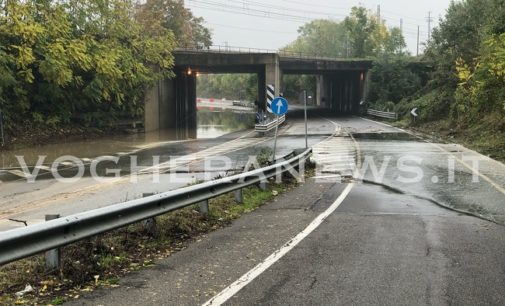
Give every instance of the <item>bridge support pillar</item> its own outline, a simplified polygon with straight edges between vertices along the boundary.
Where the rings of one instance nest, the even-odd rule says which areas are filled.
[[[275,91],[275,96],[279,96],[281,92],[282,80],[282,72],[279,66],[279,58],[277,54],[272,54],[273,58],[271,63],[265,65],[264,71],[260,72],[258,75],[258,94],[260,109],[266,110],[266,86],[270,84],[270,85],[274,85]]]
[[[175,108],[174,112],[172,112],[172,119],[175,123],[175,127],[177,139],[181,139],[196,138],[197,121],[196,100],[196,77],[194,73],[189,75],[184,71],[178,71],[175,81],[176,85],[175,90],[175,100],[173,104]]]
[[[144,100],[145,104],[144,126],[146,132],[161,130],[170,130],[175,139],[179,139],[196,138],[197,121],[196,104],[196,78],[194,74],[188,75],[186,71],[176,71],[176,76],[172,79],[161,80],[151,88],[147,89]]]
[[[159,88],[159,82],[151,88],[146,89],[144,99],[144,128],[146,132],[156,131],[160,129],[159,112],[160,105]]]
[[[320,75],[316,76],[316,94],[315,105],[318,106],[329,107],[330,93],[330,84],[328,76],[323,75]]]

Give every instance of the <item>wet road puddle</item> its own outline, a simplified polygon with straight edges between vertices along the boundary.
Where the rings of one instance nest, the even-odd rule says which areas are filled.
[[[374,140],[395,141],[419,141],[421,140],[417,137],[407,133],[399,132],[397,133],[354,133],[352,134],[355,139],[366,140]]]

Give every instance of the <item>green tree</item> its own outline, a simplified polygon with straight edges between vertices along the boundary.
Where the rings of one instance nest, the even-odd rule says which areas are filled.
[[[409,65],[411,61],[408,57],[400,56],[381,56],[374,61],[374,65],[370,72],[370,83],[368,97],[369,100],[379,104],[384,104],[387,102],[399,103],[403,98],[411,96],[417,92],[421,87],[421,80],[418,74],[414,73],[410,68]]]
[[[71,0],[62,2],[27,0],[28,1],[12,0],[1,5],[0,24],[0,69],[3,73],[0,79],[0,107],[7,118],[8,127],[14,128],[24,121],[29,121],[54,126],[61,122],[68,123],[78,120],[88,123],[112,119],[117,116],[139,116],[143,110],[142,98],[145,88],[160,78],[171,76],[173,63],[171,52],[176,45],[173,33],[161,26],[159,22],[151,22],[148,29],[133,19],[134,6],[130,1],[116,0],[101,1],[93,0]]]
[[[154,22],[160,22],[163,27],[172,31],[175,35],[178,47],[191,48],[206,48],[212,45],[211,34],[210,30],[203,25],[204,20],[200,17],[195,17],[190,10],[184,7],[184,2],[179,0],[147,0],[145,4],[137,6],[137,19],[143,23],[148,24]]]
[[[342,23],[336,22],[329,20],[314,20],[300,27],[298,31],[299,35],[297,39],[282,49],[282,51],[298,53],[303,53],[328,57],[346,57],[348,44],[346,29]]]
[[[253,74],[202,74],[198,76],[197,87],[197,93],[200,97],[211,98],[243,99],[250,101],[253,101],[257,99],[257,75]]]
[[[351,49],[353,57],[363,58],[372,55],[377,43],[373,38],[373,33],[376,32],[378,26],[377,22],[368,16],[367,10],[362,7],[353,7],[350,16],[346,17],[344,23],[349,35],[349,39],[351,43]]]
[[[405,40],[403,36],[400,28],[394,28],[390,29],[384,41],[384,52],[386,55],[391,54],[395,54],[402,55],[407,53],[403,51],[407,46]]]
[[[360,58],[378,56],[382,54],[402,54],[406,44],[400,29],[395,27],[390,29],[387,28],[385,22],[377,19],[376,15],[371,13],[362,7],[353,7],[350,15],[344,21],[345,28],[347,29],[351,55]]]

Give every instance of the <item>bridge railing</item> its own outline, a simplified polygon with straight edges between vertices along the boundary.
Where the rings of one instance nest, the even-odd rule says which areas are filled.
[[[398,118],[398,113],[394,112],[388,112],[380,111],[372,109],[368,109],[367,112],[368,115],[384,118],[397,120]]]
[[[175,51],[200,52],[205,52],[234,53],[255,54],[259,53],[272,54],[279,54],[280,56],[287,57],[303,59],[316,59],[337,60],[343,58],[337,58],[325,56],[319,54],[299,52],[294,52],[290,51],[269,49],[255,48],[243,47],[231,46],[213,45],[207,48],[179,48]]]
[[[264,182],[264,180],[292,170],[298,167],[311,156],[312,149],[307,149],[302,153],[288,160],[269,166],[240,174],[211,181],[139,199],[67,216],[31,226],[0,232],[0,264],[4,264],[46,251],[50,250],[122,227],[151,218],[198,203],[203,203],[208,210],[208,200],[227,193],[240,190],[245,187]]]

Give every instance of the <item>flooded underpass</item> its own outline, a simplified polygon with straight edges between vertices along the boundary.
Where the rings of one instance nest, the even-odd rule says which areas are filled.
[[[9,220],[21,220],[31,224],[41,222],[45,214],[49,212],[65,215],[118,203],[138,198],[147,193],[159,193],[186,186],[193,183],[220,174],[191,173],[184,168],[195,160],[201,160],[209,156],[225,155],[229,151],[238,151],[261,142],[260,138],[240,138],[251,132],[248,128],[254,126],[254,114],[247,112],[201,110],[198,114],[198,139],[174,140],[174,131],[158,131],[146,133],[129,133],[110,135],[100,138],[76,141],[63,141],[56,144],[50,144],[21,148],[0,152],[1,165],[0,174],[0,230],[23,225]],[[174,180],[170,172],[175,168],[181,169]]]
[[[203,110],[199,110],[197,113],[197,138],[200,139],[216,138],[227,134],[240,131],[254,127],[254,119],[255,115],[252,111],[248,112],[219,111]]]
[[[189,140],[177,140],[174,131],[166,130],[147,132],[113,134],[92,139],[62,141],[55,143],[17,148],[0,151],[0,180],[5,182],[20,174],[21,167],[20,163],[24,163],[31,169],[38,164],[45,167],[50,166],[54,161],[63,156],[71,156],[82,160],[87,165],[95,158],[101,156],[116,156],[122,159],[128,159],[128,155],[137,154],[141,157],[139,164],[145,164],[142,157],[156,155],[185,155],[196,149],[203,149],[224,141],[216,138],[231,139],[238,137],[237,133],[253,127],[254,123],[254,113],[242,113],[227,111],[207,111],[203,110],[198,112],[198,124],[197,137],[201,141]],[[38,161],[43,158],[42,162]]]

